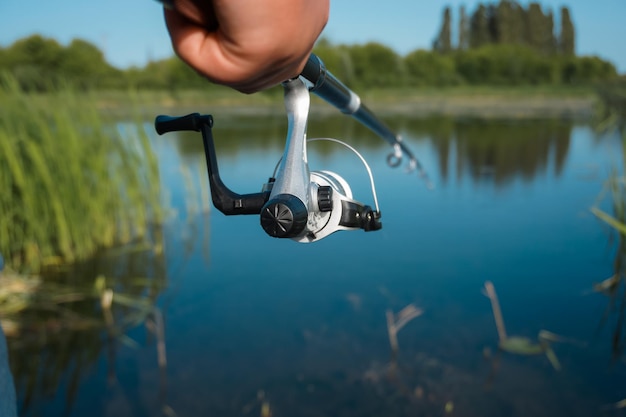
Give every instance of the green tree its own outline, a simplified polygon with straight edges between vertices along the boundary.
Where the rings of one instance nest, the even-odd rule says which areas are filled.
[[[346,48],[354,65],[355,87],[361,88],[380,87],[394,87],[403,86],[406,73],[403,65],[403,61],[394,50],[387,46],[377,43],[372,42],[364,45],[353,45]]]
[[[7,49],[0,47],[0,71],[9,69],[8,68],[8,53]]]
[[[443,15],[443,23],[439,34],[435,40],[433,44],[433,49],[441,53],[447,53],[451,52],[452,48],[451,39],[451,12],[450,7],[445,7]]]
[[[559,53],[566,56],[573,56],[575,53],[575,33],[574,26],[571,19],[569,9],[566,7],[561,7],[561,21],[559,41]]]
[[[62,58],[63,50],[62,46],[54,40],[45,38],[40,35],[33,35],[17,41],[7,49],[5,60],[6,69],[13,73],[14,76],[22,88],[29,90],[45,90],[58,81],[59,75],[59,69]]]
[[[554,33],[553,15],[550,11],[546,16],[543,11],[540,4],[534,2],[529,4],[528,10],[526,14],[526,25],[525,30],[526,36],[526,42],[530,47],[539,52],[548,55],[554,53],[556,44]]]
[[[407,55],[404,59],[407,75],[407,84],[410,86],[442,86],[456,84],[459,82],[458,76],[456,70],[454,57],[451,55],[444,55],[434,51],[416,50]]]
[[[180,89],[189,88],[207,88],[210,83],[207,81],[177,57],[174,56],[163,60],[149,62],[144,68],[139,70],[135,69],[127,72],[131,85],[137,88],[175,91]]]
[[[459,28],[458,32],[459,36],[458,41],[458,45],[457,50],[465,50],[469,48],[470,31],[469,22],[466,11],[465,6],[461,4],[460,11]]]
[[[73,40],[68,47],[64,47],[55,40],[36,35],[32,35],[17,41],[3,52],[0,62],[0,69],[11,72],[23,89],[43,91],[54,87],[61,82],[72,84],[79,87],[111,87],[118,86],[123,79],[121,71],[114,68],[107,63],[102,53],[95,45],[80,39]]]
[[[470,37],[469,42],[470,48],[478,48],[491,43],[491,39],[489,23],[488,9],[483,4],[479,4],[478,8],[472,15],[470,22]]]
[[[614,80],[618,77],[616,67],[611,63],[594,56],[572,57],[565,57],[561,65],[561,78],[563,83],[572,84],[583,84],[596,83],[602,81],[609,81]]]
[[[105,87],[115,85],[113,79],[121,77],[121,73],[106,62],[104,55],[95,45],[83,40],[76,39],[71,42],[69,46],[62,51],[59,67],[59,74],[70,82],[82,87]]]
[[[557,81],[558,70],[552,60],[541,55],[529,47],[521,45],[494,44],[457,54],[456,67],[459,74],[467,83],[478,85],[517,85],[540,84],[549,84]]]
[[[514,44],[524,44],[524,23],[525,13],[523,9],[516,1],[510,0],[501,0],[496,9],[496,17],[495,22],[497,38],[497,43]]]
[[[558,43],[555,36],[554,31],[554,20],[552,11],[549,11],[544,18],[544,28],[541,51],[542,52],[547,55],[554,55],[557,51],[557,47]]]
[[[40,35],[33,35],[16,41],[9,49],[9,60],[13,65],[18,64],[28,64],[41,66],[51,70],[57,70],[60,62],[63,48],[56,40],[45,38]]]

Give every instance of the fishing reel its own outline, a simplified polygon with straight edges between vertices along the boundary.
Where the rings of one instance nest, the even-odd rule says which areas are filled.
[[[212,132],[213,116],[195,113],[180,117],[158,116],[155,122],[156,131],[160,134],[175,131],[198,131],[202,134],[212,200],[215,207],[226,215],[260,214],[260,224],[268,235],[278,238],[286,238],[305,243],[317,241],[339,230],[357,230],[372,231],[381,229],[382,225],[373,178],[369,167],[362,156],[350,146],[336,139],[311,139],[337,142],[347,147],[358,155],[368,171],[375,205],[375,209],[354,199],[349,184],[338,174],[328,171],[310,171],[307,159],[307,143],[306,134],[311,91],[347,114],[351,115],[388,141],[393,147],[393,152],[388,158],[388,164],[398,166],[404,153],[409,156],[410,162],[409,170],[420,168],[419,164],[397,135],[392,132],[360,102],[360,98],[328,72],[319,58],[312,54],[300,77],[283,82],[284,99],[288,120],[288,131],[284,153],[273,175],[257,194],[237,194],[224,185],[220,177]]]
[[[290,238],[299,242],[315,242],[339,230],[378,230],[382,227],[379,211],[354,199],[349,185],[346,180],[334,172],[326,171],[310,171],[308,165],[306,131],[310,100],[309,91],[301,77],[283,83],[288,121],[288,131],[285,150],[275,172],[259,193],[240,195],[229,189],[220,178],[212,130],[213,116],[195,113],[180,117],[158,116],[155,123],[156,131],[160,134],[175,131],[200,131],[202,136],[213,205],[225,215],[260,214],[260,224],[268,235],[278,238]],[[326,139],[341,143],[335,139]]]

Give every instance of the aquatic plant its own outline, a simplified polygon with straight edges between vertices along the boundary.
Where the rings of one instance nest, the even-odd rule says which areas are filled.
[[[423,312],[423,310],[416,307],[412,304],[409,304],[397,313],[395,315],[393,311],[388,309],[386,312],[387,327],[389,340],[392,353],[392,363],[395,363],[399,352],[399,348],[397,335],[400,330],[413,319],[420,316]]]
[[[616,234],[616,249],[613,264],[613,275],[592,285],[594,291],[605,295],[609,298],[609,302],[601,320],[601,326],[612,316],[616,317],[615,323],[612,328],[611,341],[613,357],[616,359],[623,355],[625,346],[624,328],[626,324],[626,178],[623,171],[626,166],[626,81],[622,81],[604,85],[599,92],[602,101],[596,113],[596,129],[601,132],[617,131],[621,136],[622,141],[621,146],[622,168],[617,167],[613,169],[591,211],[594,215],[612,228]],[[608,196],[610,212],[599,207]]]
[[[617,358],[624,353],[624,326],[626,322],[625,314],[626,310],[626,190],[624,186],[624,179],[614,172],[606,183],[609,190],[612,209],[612,215],[596,206],[590,208],[593,214],[612,228],[616,233],[617,246],[613,263],[613,275],[599,282],[594,283],[592,287],[595,292],[600,293],[608,297],[609,301],[601,321],[602,326],[612,315],[616,316],[616,321],[613,326],[611,340],[613,357]]]
[[[484,294],[490,299],[498,333],[499,339],[498,347],[500,351],[521,355],[536,355],[545,354],[548,359],[556,371],[560,370],[561,366],[555,354],[550,345],[550,342],[562,340],[559,335],[543,330],[539,331],[537,343],[526,337],[518,336],[507,336],[503,318],[495,288],[492,282],[488,281],[484,283]]]
[[[592,291],[608,297],[609,301],[601,320],[601,325],[605,324],[611,316],[616,316],[611,332],[611,344],[613,359],[618,360],[623,356],[625,347],[626,305],[626,178],[624,171],[626,164],[626,78],[602,85],[599,89],[600,102],[595,113],[595,128],[599,133],[617,132],[621,137],[621,146],[622,166],[613,169],[591,212],[599,219],[611,227],[617,235],[615,257],[613,263],[613,274],[604,280],[592,284]],[[604,406],[601,410],[608,412],[626,408],[626,398]],[[601,209],[600,206],[607,194],[612,212]]]
[[[149,224],[161,222],[164,214],[161,201],[157,162],[143,125],[136,123],[122,131],[118,125],[105,119],[98,111],[95,96],[87,92],[76,93],[71,88],[61,88],[44,95],[24,92],[12,76],[4,74],[0,76],[0,192],[0,251],[11,268],[17,272],[36,273],[46,264],[65,263],[87,258],[100,249],[147,236]]]
[[[165,387],[166,361],[164,326],[162,314],[156,301],[166,284],[164,253],[155,251],[153,247],[138,243],[110,250],[87,262],[48,269],[43,277],[29,277],[11,272],[0,274],[0,323],[7,335],[11,366],[20,397],[20,406],[24,410],[41,399],[55,395],[59,385],[69,380],[67,391],[67,407],[71,406],[83,376],[102,355],[107,360],[109,380],[115,381],[115,357],[118,344],[135,347],[139,344],[127,335],[134,328],[144,325],[155,338],[158,362],[162,377],[161,386]],[[89,279],[94,272],[97,278]]]

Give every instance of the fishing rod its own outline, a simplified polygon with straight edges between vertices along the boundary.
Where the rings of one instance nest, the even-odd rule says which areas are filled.
[[[425,180],[428,187],[432,187],[427,175],[420,162],[402,140],[401,136],[393,132],[384,122],[374,115],[372,111],[363,104],[359,96],[351,90],[327,70],[321,59],[312,52],[300,76],[311,82],[310,91],[326,101],[344,113],[353,117],[389,143],[395,151],[387,157],[388,164],[394,167],[400,165],[403,155],[409,159],[408,172],[418,170],[421,177]]]
[[[416,170],[430,184],[418,160],[397,135],[364,105],[359,97],[328,71],[319,57],[311,54],[302,72],[299,76],[282,83],[288,127],[285,149],[272,175],[259,193],[238,194],[228,188],[220,178],[212,129],[214,121],[213,116],[194,113],[178,117],[161,115],[156,117],[155,128],[159,135],[175,131],[196,131],[202,134],[206,162],[213,205],[225,215],[260,215],[261,226],[268,235],[278,238],[287,238],[304,243],[314,242],[340,230],[355,230],[374,231],[382,228],[381,217],[372,173],[367,163],[357,150],[339,139],[327,138],[307,139],[306,135],[310,104],[310,93],[315,94],[344,113],[353,117],[389,143],[394,150],[387,158],[388,165],[399,166],[405,155],[409,161],[408,171]],[[366,168],[369,177],[375,208],[354,199],[351,188],[345,179],[333,172],[325,170],[310,171],[307,160],[307,142],[324,140],[343,145],[356,154]]]

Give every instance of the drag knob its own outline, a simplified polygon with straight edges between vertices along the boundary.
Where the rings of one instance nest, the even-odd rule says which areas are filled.
[[[273,237],[282,238],[286,238],[298,236],[304,229],[307,223],[308,218],[308,214],[305,204],[298,198],[289,194],[279,194],[267,202],[263,207],[261,211],[261,224],[266,233]]]
[[[327,212],[332,211],[333,206],[332,197],[332,186],[319,186],[317,191],[318,207],[321,212]]]

